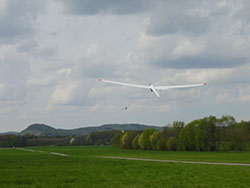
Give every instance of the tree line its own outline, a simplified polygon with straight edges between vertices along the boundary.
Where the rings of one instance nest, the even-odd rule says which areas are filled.
[[[172,125],[165,126],[161,131],[152,128],[141,131],[136,130],[132,131],[120,131],[116,130],[93,132],[88,135],[78,136],[69,136],[43,137],[26,134],[27,135],[0,135],[0,147],[14,147],[37,146],[48,146],[53,145],[57,146],[84,145],[82,146],[91,145],[112,145],[127,149],[159,150],[182,151],[250,151],[250,121],[244,121],[238,122],[231,116],[222,116],[221,118],[217,118],[214,116],[204,117],[204,118],[192,121],[185,125],[184,122],[178,121],[174,121]]]
[[[127,149],[159,150],[182,151],[250,151],[250,121],[246,121],[236,122],[235,118],[231,116],[222,116],[221,118],[217,118],[214,116],[204,117],[204,118],[192,121],[185,125],[184,122],[178,121],[174,121],[172,125],[164,127],[163,131],[158,131],[154,129],[147,129],[143,131],[131,131],[117,132],[111,140],[112,145]]]
[[[0,135],[0,147],[17,147],[38,146],[66,146],[75,145],[73,146],[82,145],[111,145],[110,141],[113,136],[120,131],[110,130],[112,131],[107,131],[93,132],[88,135],[78,136],[58,136],[54,137],[50,136],[38,136],[27,134],[22,136],[20,135]]]

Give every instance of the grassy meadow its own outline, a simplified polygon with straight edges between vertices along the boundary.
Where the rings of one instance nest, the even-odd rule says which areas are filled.
[[[230,152],[226,153],[220,152],[179,152],[157,151],[127,150],[110,147],[35,147],[30,149],[44,152],[33,152],[14,149],[0,149],[0,188],[19,187],[94,187],[125,187],[137,188],[144,187],[165,187],[169,188],[204,187],[250,187],[250,166],[230,166],[216,165],[194,164],[170,163],[166,163],[143,161],[135,161],[112,159],[97,158],[96,156],[115,156],[144,158],[177,160],[223,162],[246,163],[250,163],[250,152]],[[49,152],[56,152],[70,155],[67,157],[53,155]]]

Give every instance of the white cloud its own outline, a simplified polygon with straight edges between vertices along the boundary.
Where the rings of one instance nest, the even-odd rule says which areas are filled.
[[[250,86],[247,87],[243,88],[240,88],[239,91],[239,101],[243,103],[250,104]]]
[[[86,52],[86,53],[88,56],[92,56],[97,55],[98,49],[99,49],[97,44],[90,44],[87,49]]]
[[[243,88],[239,88],[233,91],[229,89],[222,89],[220,93],[216,96],[216,102],[219,103],[241,103],[250,104],[250,86]]]
[[[178,71],[175,75],[164,80],[165,83],[176,83],[180,82],[185,83],[194,83],[199,82],[201,83],[206,82],[208,83],[208,87],[221,85],[240,84],[248,84],[250,83],[249,70],[250,72],[250,67],[248,64],[243,66],[235,68],[228,68],[220,69],[222,68],[212,69],[194,69],[182,70]]]
[[[145,105],[139,104],[132,104],[127,107],[129,112],[143,111],[144,110],[147,108]]]
[[[0,113],[1,114],[6,114],[12,112],[14,109],[14,107],[10,106],[5,107],[1,108]]]
[[[71,68],[62,68],[58,70],[57,73],[59,75],[66,74],[67,76],[70,75],[70,74],[72,70]]]
[[[72,99],[73,93],[77,86],[77,83],[72,81],[69,82],[63,83],[62,83],[57,86],[51,96],[50,102],[48,103],[53,104],[66,104]]]
[[[99,83],[98,82],[99,86],[95,86],[90,89],[88,93],[88,96],[91,97],[95,98],[96,97],[101,97],[101,98],[109,96],[111,97],[122,96],[122,95],[124,96],[128,94],[130,90],[123,87],[120,87],[110,86],[104,83]]]
[[[105,107],[105,111],[112,112],[116,111],[116,109],[114,105],[109,105]]]
[[[171,110],[171,106],[169,105],[163,105],[159,106],[156,106],[155,109],[160,112],[170,112]]]
[[[91,112],[96,112],[100,107],[100,105],[98,104],[95,105],[90,107],[89,110]]]
[[[172,52],[171,55],[175,58],[180,58],[180,57],[200,55],[205,51],[205,47],[206,48],[204,43],[200,41],[193,41],[186,39],[180,41]]]
[[[216,102],[219,103],[230,103],[235,102],[235,98],[233,97],[229,91],[225,91],[225,90],[223,91],[216,96]]]

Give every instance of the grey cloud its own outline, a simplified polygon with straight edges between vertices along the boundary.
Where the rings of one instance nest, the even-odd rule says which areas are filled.
[[[81,73],[84,77],[95,78],[97,79],[99,77],[105,77],[109,76],[114,73],[115,67],[111,65],[113,64],[106,64],[106,65],[102,63],[98,64],[94,63],[89,63],[91,64],[84,65],[81,71]]]
[[[16,0],[8,0],[10,1],[6,1],[6,6],[0,16],[0,38],[4,38],[4,39],[18,36],[33,33],[32,21],[34,21],[41,12],[42,9],[43,11],[44,2],[40,0],[39,1],[27,0],[22,1]]]
[[[154,10],[150,18],[148,27],[146,30],[146,37],[142,38],[147,42],[142,41],[141,49],[138,50],[138,59],[145,62],[149,62],[161,68],[188,69],[199,68],[219,68],[238,67],[247,63],[249,63],[249,43],[247,43],[247,38],[250,26],[248,19],[244,17],[250,12],[246,10],[246,2],[242,4],[242,1],[236,2],[214,2],[210,3],[202,1],[186,1],[182,3],[178,3],[181,1],[169,2],[161,3],[159,7]],[[179,45],[177,41],[183,38],[185,38],[191,41],[194,45],[192,50],[192,45]],[[182,52],[173,58],[171,56],[175,50]],[[242,9],[238,8],[242,5]]]
[[[102,51],[100,50],[91,55],[84,55],[71,67],[72,69],[72,75],[74,75],[74,78],[80,79],[85,78],[91,79],[95,79],[95,80],[100,77],[104,77],[112,75],[115,72],[117,64],[110,58],[109,59],[109,54],[106,54]]]
[[[190,42],[190,44],[186,45],[185,42],[179,44],[168,38],[164,38],[149,40],[150,45],[144,48],[139,49],[135,53],[131,60],[134,62],[139,61],[145,62],[146,64],[150,64],[158,68],[163,68],[186,69],[191,69],[198,68],[196,69],[209,68],[222,68],[237,67],[241,66],[250,62],[249,55],[247,55],[247,51],[241,48],[237,48],[233,47],[221,37],[215,37],[207,36],[202,43],[195,41]]]
[[[21,52],[20,53],[29,51],[35,48],[37,45],[34,41],[30,40],[26,41],[25,41],[21,43],[20,44],[17,49],[17,52]]]
[[[249,23],[250,19],[250,15],[249,8],[250,5],[248,0],[243,0],[242,4],[242,8],[233,15],[237,18],[241,18],[240,19]]]
[[[22,57],[18,55],[15,55],[11,54],[13,55],[7,58],[7,59],[0,63],[0,81],[4,83],[5,83],[4,93],[0,99],[5,101],[8,100],[19,99],[23,99],[26,95],[28,91],[25,85],[29,72],[29,64],[26,58]]]
[[[10,56],[5,60],[1,63],[0,76],[1,80],[5,80],[13,82],[22,80],[26,78],[29,72],[29,65],[26,58],[16,55],[11,54],[14,56],[10,57]]]
[[[188,34],[197,34],[202,33],[207,30],[208,30],[210,23],[208,18],[203,16],[203,17],[197,14],[188,14],[192,7],[193,8],[198,7],[200,6],[200,2],[194,1],[187,1],[180,3],[179,3],[175,1],[170,2],[169,0],[158,5],[158,8],[155,9],[152,14],[149,21],[150,22],[148,27],[146,31],[147,34],[152,35],[157,35],[172,34],[180,32]]]
[[[245,34],[249,36],[250,32],[250,12],[249,10],[250,6],[250,2],[248,0],[244,0],[242,6],[242,8],[238,11],[235,13],[233,17],[236,19],[240,20],[241,22],[241,31],[240,29],[241,34]]]
[[[200,56],[190,56],[188,57],[183,57],[175,60],[165,59],[159,59],[154,62],[157,65],[163,68],[167,68],[184,69],[189,69],[198,68],[196,69],[203,68],[219,68],[236,67],[240,66],[244,64],[248,63],[249,59],[247,58],[239,58],[235,57],[235,58],[230,57],[226,57]]]
[[[124,1],[110,0],[102,1],[104,0],[75,0],[73,1],[61,0],[65,5],[65,12],[67,12],[73,14],[91,15],[106,12],[116,14],[131,14],[140,12],[150,9],[148,8],[152,8],[153,2],[151,1],[145,0],[147,1],[139,0],[128,0]]]

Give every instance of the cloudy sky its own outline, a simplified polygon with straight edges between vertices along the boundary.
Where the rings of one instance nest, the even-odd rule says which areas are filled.
[[[35,0],[0,0],[0,132],[9,131],[19,131],[34,123],[43,123],[51,125],[57,128],[72,128],[99,125],[106,123],[140,123],[163,126],[175,120],[189,121],[211,115],[219,117],[225,114],[234,116],[237,121],[250,119],[250,17],[249,12],[250,6],[248,0],[203,1],[197,0],[184,1],[150,0],[128,0],[124,1],[108,0]],[[116,86],[98,82],[99,77],[107,79],[138,84],[148,84],[152,83],[160,85],[192,84],[207,82],[207,87],[165,91],[161,93],[161,100],[157,99],[153,93],[141,89]],[[129,110],[122,110],[126,105]]]

